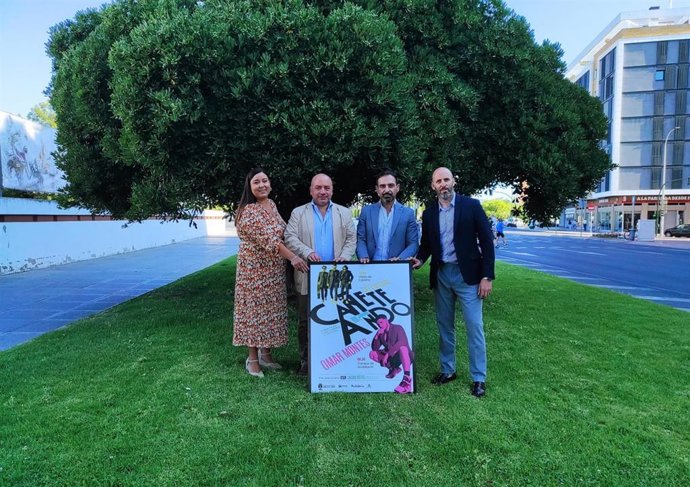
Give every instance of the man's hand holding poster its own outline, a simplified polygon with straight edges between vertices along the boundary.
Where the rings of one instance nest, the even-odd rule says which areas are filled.
[[[364,264],[353,262],[315,262],[310,264],[309,285],[309,332],[310,392],[395,392],[403,394],[414,392],[414,310],[412,294],[411,268],[408,262],[380,262]]]

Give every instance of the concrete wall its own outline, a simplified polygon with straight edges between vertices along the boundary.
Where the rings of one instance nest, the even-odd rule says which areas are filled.
[[[124,227],[125,221],[58,221],[0,222],[0,275],[24,271],[170,244],[198,237],[232,235],[234,227],[227,223],[222,212],[209,211],[196,221],[197,228],[190,226],[188,221],[172,222],[162,222],[158,220],[148,220],[141,223],[132,223]],[[9,198],[0,198],[0,215],[90,215],[89,211],[72,209],[60,210],[54,202]]]

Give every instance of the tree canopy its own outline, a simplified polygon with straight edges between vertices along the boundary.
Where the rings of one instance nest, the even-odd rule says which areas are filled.
[[[56,118],[56,114],[49,101],[44,101],[32,107],[30,111],[27,115],[27,119],[31,120],[47,127],[53,128],[57,128]]]
[[[262,166],[273,180],[274,197],[283,213],[307,199],[309,179],[320,170],[334,177],[336,202],[347,203],[374,187],[373,175],[386,166],[398,172],[405,192],[423,199],[430,195],[430,175],[435,166],[448,166],[458,177],[458,190],[467,194],[500,183],[520,187],[526,214],[540,220],[592,189],[610,166],[598,143],[605,135],[605,120],[598,102],[564,79],[560,47],[550,43],[537,45],[525,19],[516,15],[499,0],[357,0],[353,2],[292,0],[118,0],[98,10],[87,10],[52,28],[48,48],[54,71],[50,89],[59,125],[57,162],[69,177],[62,201],[136,220],[158,215],[176,219],[210,206],[232,207],[239,198],[244,176],[251,167]]]
[[[511,202],[499,199],[488,200],[482,201],[482,206],[484,210],[488,217],[494,217],[500,219],[506,220],[511,216],[513,208],[513,204]]]

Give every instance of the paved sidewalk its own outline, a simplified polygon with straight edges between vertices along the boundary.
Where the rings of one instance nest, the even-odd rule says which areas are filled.
[[[21,273],[0,275],[0,351],[30,340],[39,335],[57,329],[77,320],[107,309],[200,270],[237,253],[239,245],[238,237],[202,237],[169,245]]]

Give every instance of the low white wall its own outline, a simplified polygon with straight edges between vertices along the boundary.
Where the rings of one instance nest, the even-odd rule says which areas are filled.
[[[223,212],[209,211],[195,221],[198,227],[190,226],[188,221],[164,222],[157,220],[147,220],[141,223],[132,223],[123,228],[125,221],[79,221],[37,222],[0,222],[0,274],[19,272],[164,245],[199,237],[233,235],[234,227],[226,222]],[[89,215],[89,211],[72,209],[60,210],[54,202],[7,198],[0,198],[0,215]]]
[[[56,202],[52,201],[23,198],[14,198],[0,197],[0,215],[90,215],[90,211],[80,208],[60,209]]]

